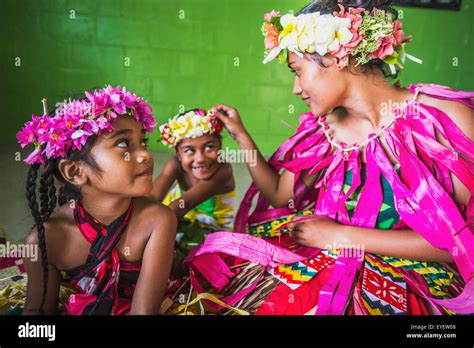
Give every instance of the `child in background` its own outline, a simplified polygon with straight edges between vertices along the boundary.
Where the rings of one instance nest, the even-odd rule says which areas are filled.
[[[58,314],[58,295],[63,275],[77,293],[71,294],[65,304],[67,314],[76,315],[105,314],[158,314],[171,268],[177,218],[170,209],[145,197],[152,190],[153,159],[147,148],[145,134],[156,126],[150,106],[141,98],[123,88],[108,87],[91,93],[85,92],[86,98],[62,104],[53,115],[48,115],[46,104],[43,117],[35,117],[16,135],[22,147],[33,143],[36,149],[25,160],[30,166],[26,186],[28,203],[36,225],[26,239],[26,243],[32,247],[39,245],[40,253],[39,261],[24,258],[28,280],[23,314]],[[41,168],[42,172],[38,189],[36,180]],[[56,194],[56,179],[59,185],[59,198]]]
[[[220,230],[233,230],[236,192],[232,166],[219,160],[219,151],[222,145],[221,133],[223,124],[214,116],[207,115],[203,109],[194,109],[178,115],[160,127],[163,143],[174,149],[175,153],[167,162],[162,171],[155,181],[151,196],[169,206],[175,213],[179,222],[177,237],[178,247],[182,253],[186,254],[189,249],[201,243],[209,232]],[[178,183],[169,191],[175,182]]]

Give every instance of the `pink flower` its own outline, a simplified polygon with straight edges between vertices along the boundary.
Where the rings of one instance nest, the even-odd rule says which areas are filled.
[[[113,128],[109,121],[108,121],[106,117],[103,116],[96,119],[96,123],[99,129],[102,130],[106,130],[109,132],[113,131]]]
[[[98,91],[94,91],[91,95],[88,91],[85,92],[86,98],[90,101],[91,105],[91,116],[94,117],[102,114],[109,108],[110,102],[110,98],[108,94],[107,94],[102,90]]]
[[[17,133],[16,137],[20,144],[21,148],[23,148],[28,145],[34,143],[36,139],[36,135],[31,126],[31,121],[30,121],[26,123],[24,128]]]
[[[264,20],[267,22],[270,22],[273,17],[277,17],[281,16],[280,12],[273,9],[270,13],[266,13],[264,16]]]
[[[88,137],[92,135],[92,134],[81,129],[76,131],[71,135],[71,136],[73,147],[73,149],[78,150],[79,150],[84,146],[86,142]]]
[[[394,48],[392,42],[392,38],[389,36],[387,36],[380,40],[380,45],[378,49],[367,56],[372,59],[373,59],[377,58],[382,60],[394,53]]]
[[[54,143],[48,142],[42,154],[48,158],[61,158],[66,157],[67,153],[67,149],[66,144],[65,142],[58,142]]]
[[[40,147],[36,147],[34,151],[24,160],[26,163],[30,165],[35,164],[44,164],[44,160],[41,153],[42,152]]]
[[[363,8],[359,8],[355,9],[350,7],[348,12],[345,12],[345,8],[339,3],[340,12],[334,12],[333,16],[337,16],[343,18],[349,18],[351,22],[351,28],[349,29],[353,36],[352,37],[351,41],[344,45],[340,45],[337,51],[330,53],[334,56],[340,59],[346,56],[351,52],[356,49],[360,42],[360,41],[364,39],[363,35],[359,34],[359,29],[362,22],[362,16],[359,14],[365,11]]]
[[[195,114],[201,116],[206,116],[206,114],[204,110],[200,109],[199,109],[195,111]]]
[[[369,58],[373,58],[384,59],[394,53],[396,47],[401,44],[404,38],[404,33],[402,30],[402,24],[399,20],[393,22],[393,36],[387,36],[381,39],[379,48],[375,51],[368,55]]]
[[[404,33],[402,30],[402,22],[398,20],[395,20],[393,24],[393,38],[394,36],[393,44],[395,47],[401,44],[404,38]]]

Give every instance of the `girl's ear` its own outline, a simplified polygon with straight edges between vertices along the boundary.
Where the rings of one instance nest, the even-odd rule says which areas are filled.
[[[344,57],[338,60],[337,65],[336,65],[338,70],[341,70],[348,66],[349,62],[349,57],[347,56]]]
[[[67,160],[61,159],[58,165],[58,168],[61,174],[66,181],[71,184],[75,186],[82,186],[87,183],[88,179],[84,169],[84,165],[82,162],[76,161]]]

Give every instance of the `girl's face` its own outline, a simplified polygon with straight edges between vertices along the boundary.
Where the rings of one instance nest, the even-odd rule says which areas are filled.
[[[99,167],[100,173],[95,172],[92,168],[88,167],[85,168],[86,173],[92,187],[107,193],[117,194],[122,196],[133,197],[147,195],[151,190],[153,186],[152,178],[154,165],[153,159],[147,147],[147,141],[144,130],[141,123],[136,121],[131,117],[118,117],[116,121],[113,123],[114,131],[109,133],[105,133],[98,137],[91,150],[91,155],[94,159]]]
[[[220,148],[220,144],[217,138],[211,134],[206,134],[200,137],[192,139],[183,139],[177,146],[177,157],[180,162],[182,167],[185,172],[190,174],[200,180],[206,180],[210,179],[219,167],[218,158]]]
[[[326,114],[331,110],[341,105],[342,97],[346,90],[347,86],[345,79],[345,75],[337,67],[335,58],[329,57],[322,57],[322,62],[328,67],[320,67],[316,62],[312,61],[307,58],[298,56],[292,52],[288,52],[288,66],[295,75],[293,93],[300,96],[306,103],[314,115],[319,116]]]

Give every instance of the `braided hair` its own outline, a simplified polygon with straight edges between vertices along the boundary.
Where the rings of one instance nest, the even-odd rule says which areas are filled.
[[[47,221],[57,205],[61,206],[72,200],[79,200],[81,195],[80,189],[65,180],[58,167],[60,159],[46,159],[42,169],[39,164],[32,164],[28,171],[25,188],[27,201],[38,235],[38,243],[41,253],[41,259],[43,270],[43,286],[42,299],[39,310],[44,313],[43,309],[46,299],[48,284],[48,262],[44,222]],[[90,152],[97,136],[90,136],[84,147],[79,151],[71,151],[65,159],[76,161],[82,161],[94,170],[95,172],[100,173],[100,169],[92,156]],[[59,185],[59,191],[57,195],[56,180]],[[40,174],[39,187],[37,182]]]

